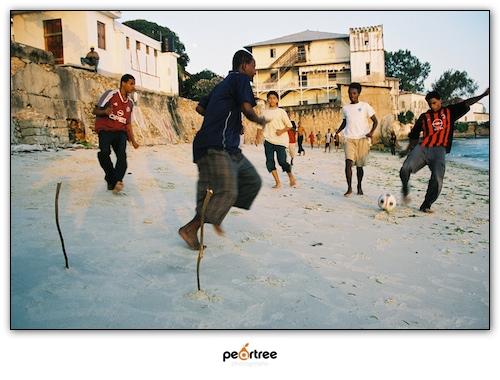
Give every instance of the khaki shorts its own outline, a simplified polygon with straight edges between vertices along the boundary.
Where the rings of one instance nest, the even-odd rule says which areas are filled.
[[[361,167],[365,166],[370,148],[369,142],[368,138],[361,138],[359,139],[346,139],[344,147],[346,160],[352,160],[356,167]]]

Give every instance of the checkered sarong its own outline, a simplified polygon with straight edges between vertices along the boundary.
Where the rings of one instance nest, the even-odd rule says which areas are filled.
[[[199,176],[197,187],[197,203],[196,212],[201,215],[202,206],[206,193],[207,186],[213,190],[213,194],[207,208],[205,215],[205,222],[213,224],[220,225],[232,206],[249,210],[261,187],[262,181],[255,168],[242,153],[231,154],[222,150],[209,149],[207,153],[197,161]]]

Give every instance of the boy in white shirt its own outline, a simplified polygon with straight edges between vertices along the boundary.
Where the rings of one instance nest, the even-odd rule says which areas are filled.
[[[370,148],[371,138],[378,124],[373,108],[368,103],[359,101],[359,96],[361,92],[361,84],[354,82],[349,85],[348,92],[351,103],[342,107],[343,117],[343,121],[340,127],[336,130],[335,137],[341,131],[345,129],[344,133],[345,141],[344,149],[346,158],[345,171],[348,188],[344,196],[349,197],[352,193],[352,165],[355,164],[357,169],[357,195],[363,195],[362,187],[363,167],[366,163],[367,158]],[[369,126],[369,118],[373,121],[372,127]]]
[[[272,174],[275,181],[273,188],[278,188],[282,186],[276,168],[274,156],[275,151],[281,169],[288,174],[291,188],[296,185],[296,180],[292,172],[291,166],[287,161],[286,153],[289,143],[289,137],[288,132],[292,127],[291,122],[286,112],[282,109],[278,107],[279,97],[276,91],[270,91],[267,96],[268,107],[263,111],[262,115],[266,120],[270,120],[265,127],[258,126],[256,140],[260,142],[262,133],[265,139],[264,144],[266,159],[266,166],[269,172]]]

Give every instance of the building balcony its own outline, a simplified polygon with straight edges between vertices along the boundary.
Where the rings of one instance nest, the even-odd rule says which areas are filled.
[[[309,78],[306,80],[300,80],[284,82],[268,82],[256,83],[254,84],[256,92],[261,92],[275,90],[275,91],[292,90],[302,91],[310,89],[321,88],[336,88],[338,84],[350,84],[349,78],[339,78],[327,80],[323,78]]]

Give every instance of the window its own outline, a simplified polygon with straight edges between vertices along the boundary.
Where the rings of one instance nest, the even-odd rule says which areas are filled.
[[[129,37],[126,37],[126,49],[130,49],[130,41]]]
[[[307,87],[307,73],[304,73],[300,75],[300,83],[302,87]]]
[[[331,81],[336,81],[337,77],[337,74],[334,72],[328,72],[328,80]]]
[[[305,45],[298,45],[297,58],[297,62],[305,62],[306,60],[306,54]]]
[[[276,56],[276,50],[275,48],[271,48],[270,51],[270,58],[275,58]]]
[[[274,71],[270,73],[270,79],[273,81],[277,81],[278,79],[278,72],[276,71]]]
[[[146,46],[146,54],[149,55],[150,51],[150,50],[149,46]]]
[[[136,41],[136,50],[141,50],[141,45],[139,41]]]
[[[368,33],[364,33],[364,45],[367,46],[368,46],[369,42],[369,37]]]
[[[154,49],[154,56],[157,57],[158,53],[157,49]]]
[[[51,20],[43,20],[44,30],[45,50],[53,53],[55,60],[55,64],[60,64],[64,63],[63,48],[62,25],[62,19],[55,19]]]
[[[106,45],[105,28],[105,24],[101,22],[98,21],[97,24],[97,28],[98,44],[98,48],[102,49],[106,49]]]
[[[370,63],[368,63],[370,62],[366,63],[366,75],[370,75]]]

